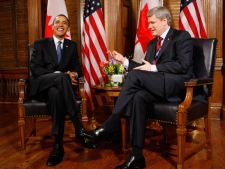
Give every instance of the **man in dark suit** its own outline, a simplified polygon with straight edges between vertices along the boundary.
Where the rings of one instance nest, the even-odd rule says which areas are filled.
[[[148,12],[148,21],[149,25],[148,27],[156,37],[148,43],[146,56],[142,60],[142,64],[127,59],[117,52],[115,51],[109,52],[114,59],[121,62],[128,70],[129,72],[116,103],[111,116],[100,126],[93,130],[85,133],[87,138],[97,142],[101,140],[109,140],[115,127],[120,121],[121,117],[128,117],[130,120],[130,140],[132,148],[131,154],[127,160],[123,164],[116,167],[118,169],[145,168],[146,166],[145,159],[142,151],[144,144],[145,131],[146,125],[147,113],[152,113],[148,111],[148,105],[156,101],[179,101],[183,98],[185,89],[184,82],[188,81],[193,76],[192,71],[192,59],[193,47],[190,34],[188,32],[174,29],[171,26],[171,16],[169,10],[164,7],[155,7]],[[159,49],[155,49],[157,45]]]
[[[76,86],[78,82],[77,78],[82,75],[82,72],[76,43],[72,41],[65,38],[66,33],[70,30],[70,23],[68,19],[65,15],[60,14],[54,19],[52,27],[54,33],[51,38],[45,38],[34,41],[34,48],[35,48],[30,61],[30,68],[32,75],[29,80],[29,96],[40,100],[47,99],[49,100],[51,106],[52,118],[52,133],[55,137],[54,147],[52,151],[46,164],[49,166],[53,166],[61,162],[63,158],[64,154],[63,143],[63,139],[65,119],[66,114],[68,114],[74,125],[76,133],[76,137],[82,145],[83,147],[90,148],[95,148],[97,144],[83,137],[83,133],[85,130],[82,124],[79,120],[78,115],[79,109],[72,86]]]

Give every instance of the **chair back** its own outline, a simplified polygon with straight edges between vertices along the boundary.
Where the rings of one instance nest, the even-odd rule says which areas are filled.
[[[201,39],[203,38],[192,38],[193,40],[193,69],[194,77],[195,79],[206,78],[213,78],[214,74],[214,70],[215,64],[216,53],[217,39],[215,38]],[[210,89],[205,86],[204,86],[203,90],[206,95],[211,95],[211,86]]]
[[[195,78],[212,78],[213,76],[215,62],[216,48],[217,43],[217,39],[213,38],[208,39],[194,38],[193,39],[193,66]]]
[[[30,62],[32,54],[34,50],[34,45],[32,44],[28,44],[28,79],[32,74],[30,68]]]

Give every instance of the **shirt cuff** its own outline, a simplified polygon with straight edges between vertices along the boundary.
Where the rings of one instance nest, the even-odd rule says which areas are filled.
[[[129,61],[126,57],[124,62],[123,65],[125,68],[126,69],[128,69],[129,65]]]
[[[151,65],[151,69],[150,67],[151,70],[150,71],[154,72],[158,72],[156,65]]]
[[[76,80],[78,77],[78,73],[74,72],[76,73],[75,78]]]

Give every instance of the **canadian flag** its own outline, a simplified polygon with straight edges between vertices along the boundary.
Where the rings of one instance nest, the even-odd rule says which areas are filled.
[[[68,15],[66,7],[65,0],[48,0],[47,9],[46,19],[45,30],[45,37],[51,37],[53,35],[52,24],[55,17],[60,14],[63,14],[68,17]],[[67,32],[66,36],[65,36],[67,39],[71,39],[71,35],[70,32]]]
[[[157,6],[160,6],[161,4],[160,0],[140,0],[140,4],[138,17],[138,21],[136,33],[135,47],[134,50],[134,56],[133,60],[140,63],[143,61],[141,59],[145,57],[146,50],[147,44],[150,40],[154,38],[154,37],[151,32],[148,28],[148,21],[147,14],[150,9]]]

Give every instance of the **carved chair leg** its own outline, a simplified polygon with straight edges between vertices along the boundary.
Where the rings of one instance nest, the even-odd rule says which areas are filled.
[[[187,131],[186,127],[181,127],[179,125],[176,131],[177,135],[177,154],[178,152],[177,157],[177,169],[183,169],[184,165],[185,151],[185,147],[186,135]]]
[[[209,120],[212,120],[208,118],[210,117],[206,117],[204,118],[205,128],[205,134],[207,142],[206,146],[207,154],[207,159],[212,159],[212,145],[211,130],[211,121]]]
[[[21,147],[24,151],[25,147],[26,149],[25,144],[25,122],[24,118],[19,118],[18,124],[19,126],[20,133]]]
[[[82,115],[81,120],[84,127],[86,130],[88,127],[88,123],[87,108],[87,104],[86,100],[83,99],[82,101],[81,108],[82,111],[81,114]]]
[[[206,147],[207,145],[206,149],[207,147],[207,159],[212,159],[212,142],[211,127],[211,103],[212,97],[209,97],[208,100],[208,116],[204,117],[205,130],[205,134],[207,142]]]

